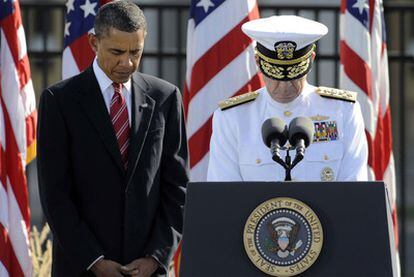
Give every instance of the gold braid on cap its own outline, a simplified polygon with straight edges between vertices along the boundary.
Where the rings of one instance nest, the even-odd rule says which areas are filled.
[[[310,60],[308,59],[305,60],[296,65],[290,66],[286,68],[287,73],[288,71],[287,78],[291,79],[295,79],[296,78],[300,75],[306,72],[310,64]]]
[[[255,53],[262,59],[269,63],[279,65],[293,65],[304,61],[310,57],[315,50],[316,49],[316,45],[314,44],[310,50],[304,55],[296,59],[290,60],[283,60],[273,59],[266,56],[257,50],[257,46],[255,49]]]
[[[284,73],[284,69],[283,67],[275,66],[263,60],[259,60],[261,68],[266,74],[275,79],[282,79],[285,77]]]

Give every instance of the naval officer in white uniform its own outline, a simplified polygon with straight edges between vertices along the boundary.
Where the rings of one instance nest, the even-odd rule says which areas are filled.
[[[286,178],[284,168],[272,160],[272,154],[262,141],[261,127],[263,122],[270,117],[278,117],[288,125],[292,119],[302,115],[308,117],[313,121],[315,132],[313,142],[306,150],[304,159],[292,169],[292,180],[301,181],[367,181],[367,161],[368,151],[362,115],[355,93],[331,88],[311,86],[306,79],[315,57],[315,42],[328,32],[327,27],[320,23],[297,16],[273,16],[248,22],[242,26],[243,32],[257,42],[255,59],[265,81],[265,87],[258,90],[222,101],[213,118],[213,131],[210,144],[210,154],[207,181],[282,181]],[[281,151],[282,160],[286,155],[286,151]],[[296,151],[290,151],[293,160]]]

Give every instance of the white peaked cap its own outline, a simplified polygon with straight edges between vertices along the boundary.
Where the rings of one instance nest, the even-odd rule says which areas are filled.
[[[290,15],[284,15],[280,16],[270,16],[272,17],[258,19],[247,22],[242,25],[242,31],[251,38],[255,40],[268,49],[275,52],[275,44],[281,41],[292,41],[296,43],[296,50],[299,50],[313,43],[328,33],[328,29],[324,24],[298,16]]]

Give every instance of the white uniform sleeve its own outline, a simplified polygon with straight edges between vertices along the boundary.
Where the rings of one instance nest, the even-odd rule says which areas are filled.
[[[238,144],[236,133],[237,135],[237,128],[236,121],[231,123],[228,117],[229,115],[227,111],[216,110],[213,116],[213,129],[210,144],[209,162],[207,176],[207,181],[242,181],[239,167],[237,146]]]
[[[343,129],[344,131],[344,154],[338,176],[338,181],[368,181],[368,175],[367,163],[368,157],[368,149],[363,119],[359,103],[357,102],[351,106],[347,103],[348,108],[344,115]]]

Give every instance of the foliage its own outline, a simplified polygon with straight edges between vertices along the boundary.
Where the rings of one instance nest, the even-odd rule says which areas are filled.
[[[49,238],[50,230],[49,225],[45,224],[40,233],[35,225],[30,235],[30,248],[32,256],[33,270],[33,277],[38,277],[49,276],[51,275],[52,253],[52,244]]]

